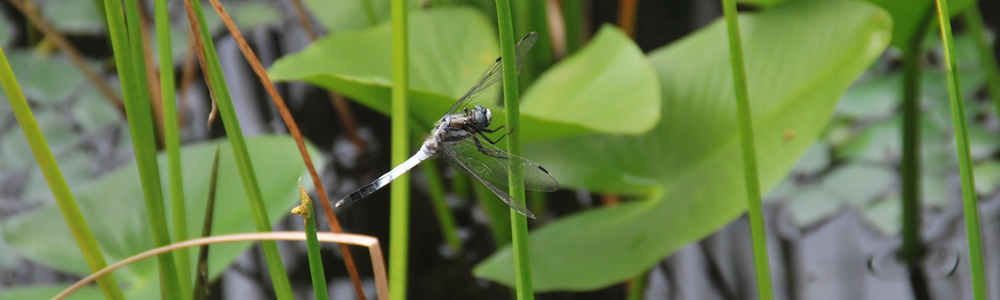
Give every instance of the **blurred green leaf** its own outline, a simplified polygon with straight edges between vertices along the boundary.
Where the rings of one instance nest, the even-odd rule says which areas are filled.
[[[48,56],[36,51],[12,51],[8,53],[11,67],[17,77],[18,82],[26,98],[31,101],[45,105],[51,105],[63,102],[85,81],[84,75],[65,57],[61,55]]]
[[[312,13],[313,17],[323,25],[329,33],[337,33],[343,31],[367,28],[388,21],[390,16],[389,0],[339,0],[335,1],[321,0],[305,0],[304,3]],[[415,0],[408,0],[408,5],[411,11],[418,11],[418,2]],[[371,13],[374,20],[370,18],[367,8],[365,7],[366,3],[371,5]],[[453,30],[458,28],[450,28]]]
[[[545,165],[564,187],[631,195],[647,195],[648,199],[628,202],[613,207],[599,208],[557,220],[535,231],[530,237],[532,269],[536,291],[591,290],[619,283],[643,271],[686,244],[700,240],[744,213],[746,208],[732,80],[724,24],[719,21],[667,47],[649,54],[662,82],[661,122],[648,134],[632,137],[593,134],[536,143],[527,147],[524,155]],[[860,2],[838,1],[792,1],[758,13],[742,14],[748,83],[757,142],[760,178],[765,191],[776,185],[825,129],[843,92],[889,45],[891,22],[887,14],[875,6]],[[508,246],[493,255],[475,268],[475,275],[513,286],[512,253]]]
[[[109,126],[122,123],[124,119],[116,107],[110,103],[106,97],[95,86],[87,84],[83,89],[77,98],[72,104],[70,110],[75,123],[80,126],[81,130],[85,133],[93,132],[100,129],[103,129]],[[120,96],[121,92],[116,80],[108,83]]]
[[[763,199],[764,202],[772,202],[776,201],[785,200],[791,197],[799,192],[799,188],[796,184],[795,180],[792,176],[788,176],[768,192]]]
[[[996,191],[997,188],[1000,183],[1000,162],[992,160],[974,165],[974,174],[977,192],[981,195],[989,195]]]
[[[844,116],[856,119],[877,119],[886,118],[894,114],[901,100],[902,82],[902,72],[895,72],[887,76],[880,76],[861,82],[857,83],[848,90],[845,94],[837,108],[837,112],[838,116]]]
[[[833,194],[828,191],[821,188],[812,187],[804,190],[792,196],[788,203],[789,218],[792,218],[793,223],[800,227],[809,227],[832,217],[841,211],[845,204]]]
[[[896,180],[897,172],[887,167],[872,165],[864,165],[855,163],[837,168],[823,178],[821,186],[825,189],[851,205],[858,208],[865,207],[873,200],[877,197],[886,193],[892,188]]]
[[[64,179],[69,186],[77,188],[83,188],[85,184],[93,182],[97,179],[95,170],[94,159],[87,153],[80,151],[72,151],[65,154],[56,156],[56,160]],[[21,199],[28,202],[51,204],[55,204],[53,197],[46,180],[39,167],[34,167],[30,169],[30,174],[22,192]]]
[[[56,110],[37,110],[35,113],[36,120],[48,145],[53,153],[57,155],[78,140],[76,135],[72,130],[69,125]],[[21,169],[30,167],[35,165],[35,158],[20,126],[14,126],[11,129],[0,137],[0,165],[15,169]]]
[[[799,160],[792,169],[792,173],[805,174],[815,174],[827,168],[830,164],[831,159],[830,156],[830,148],[825,142],[817,142],[811,146],[803,156]]]
[[[56,285],[54,286],[37,286],[16,288],[0,291],[0,300],[36,300],[49,299],[66,289],[70,285]],[[65,299],[70,300],[90,300],[105,299],[100,289],[95,286],[87,286],[76,291]]]
[[[864,209],[862,213],[868,223],[875,227],[880,233],[886,236],[893,236],[900,232],[902,224],[902,218],[900,197],[894,196],[877,201],[872,205]]]
[[[282,17],[282,12],[273,6],[263,1],[249,1],[231,5],[227,9],[236,25],[244,29],[250,29],[260,27],[281,25]],[[332,3],[337,1],[328,1]]]
[[[132,164],[110,174],[86,188],[80,189],[75,193],[78,203],[100,247],[110,261],[117,261],[152,248],[153,243],[143,204],[141,187],[138,181],[137,170]],[[59,218],[56,206],[48,206],[31,213],[15,216],[4,224],[4,240],[24,257],[57,270],[79,275],[90,274],[69,232],[64,220]],[[298,202],[297,178],[305,173],[297,148],[291,138],[282,136],[260,136],[246,140],[259,180],[270,183],[262,187],[268,214],[279,220]],[[223,212],[216,214],[212,234],[224,234],[255,231],[249,217],[250,212],[243,199],[244,195],[228,143],[223,143],[220,160],[217,201],[218,209]],[[185,197],[188,201],[189,232],[200,232],[208,190],[208,180],[215,147],[219,141],[183,147]],[[116,278],[131,288],[126,292],[131,298],[146,299],[135,295],[158,295],[159,284],[155,260],[143,260],[115,272]],[[252,244],[248,242],[212,245],[210,267],[213,277],[217,275],[242,252]],[[159,155],[160,164],[165,164],[165,155]],[[161,179],[167,179],[165,167]],[[192,257],[192,264],[198,260]]]
[[[100,35],[107,34],[105,22],[102,14],[104,12],[99,10],[94,1],[80,0],[72,1],[65,0],[61,1],[41,1],[33,2],[40,6],[41,14],[52,25],[60,32],[66,34],[77,34]]]
[[[585,49],[556,67],[526,93],[525,106],[522,110],[523,139],[528,141],[600,131],[612,133],[635,134],[648,130],[658,119],[655,73],[637,46],[617,30],[607,29],[600,32]],[[410,77],[412,112],[419,121],[430,127],[473,85],[478,78],[496,59],[497,47],[493,31],[482,14],[473,9],[452,7],[416,12],[410,16]],[[391,65],[388,23],[370,29],[336,34],[320,40],[301,52],[278,60],[269,72],[273,80],[301,80],[340,92],[384,114],[388,114],[390,105]],[[502,109],[493,112],[494,125],[501,125],[505,118]],[[607,92],[615,92],[614,101],[603,101]]]

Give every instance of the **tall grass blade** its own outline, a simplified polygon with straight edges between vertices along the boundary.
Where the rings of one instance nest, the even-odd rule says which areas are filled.
[[[647,278],[649,276],[649,272],[644,272],[631,280],[629,287],[628,296],[627,300],[642,300],[645,291]]]
[[[91,271],[96,272],[106,267],[106,262],[95,240],[66,183],[34,117],[23,95],[5,55],[0,48],[0,83],[31,149],[69,228],[75,239]],[[113,276],[109,274],[96,280],[106,299],[124,300],[123,295]]]
[[[735,95],[742,148],[744,169],[749,212],[749,219],[751,230],[759,299],[764,300],[772,300],[773,296],[768,258],[767,244],[759,183],[752,123],[742,46],[737,9],[735,0],[722,0],[727,29],[733,74]]]
[[[199,37],[204,59],[207,69],[203,70],[208,78],[210,89],[215,100],[230,142],[251,211],[253,220],[257,231],[262,232],[271,231],[271,224],[264,207],[263,199],[238,120],[212,39],[200,4],[194,6],[191,0],[185,0],[185,5],[193,32]],[[290,284],[275,241],[261,241],[261,246],[276,295],[278,299],[293,299]]]
[[[180,242],[188,239],[186,212],[186,205],[184,197],[182,163],[180,152],[180,139],[175,92],[176,92],[170,33],[170,21],[168,7],[166,1],[154,1],[154,13],[159,62],[159,74],[163,116],[163,126],[168,168],[173,231],[175,241]],[[181,291],[190,291],[191,285],[190,252],[187,248],[176,250],[176,253]],[[188,296],[186,292],[181,294]]]
[[[514,155],[522,155],[521,132],[519,113],[518,76],[516,64],[514,30],[511,17],[510,0],[496,0],[501,51],[503,76],[503,93],[505,105],[507,112],[507,125],[511,132],[507,139],[507,151]],[[534,300],[529,251],[527,222],[525,216],[515,212],[512,208],[509,212],[512,226],[512,237],[515,265],[515,277],[517,300]],[[520,164],[511,164],[512,168],[509,171],[509,193],[513,201],[520,201],[524,205],[525,197],[523,171]],[[540,44],[548,44],[544,42]]]
[[[408,14],[407,0],[390,0],[392,39],[392,110],[391,159],[392,165],[398,165],[404,162],[409,156],[408,127],[408,106],[407,93],[409,84],[408,77],[409,64],[408,59]],[[409,225],[409,174],[404,174],[393,182],[393,186],[390,190],[390,228],[389,273],[390,295],[396,300],[406,300],[408,263]]]
[[[899,258],[907,262],[912,268],[924,253],[924,247],[919,234],[920,222],[920,180],[921,176],[920,159],[921,155],[920,142],[920,84],[921,76],[920,59],[923,54],[923,41],[933,16],[929,14],[918,29],[913,39],[903,52],[903,99],[901,107],[903,115],[902,138],[902,157],[900,165],[902,184],[902,244],[898,254]]]
[[[570,56],[580,49],[583,43],[583,19],[582,0],[563,0],[565,1],[560,1],[564,20],[566,56]]]
[[[959,76],[951,27],[947,2],[942,0],[936,0],[938,21],[946,58],[946,66],[948,73],[948,86],[958,154],[964,204],[971,273],[974,293],[974,298],[978,300],[986,300],[987,296],[980,225],[977,205],[977,201],[967,125],[965,118],[964,106],[959,81]]]
[[[307,240],[307,252],[315,299],[329,299],[324,271],[319,246],[316,229],[316,220],[312,202],[304,188],[301,185],[301,177],[300,179],[299,190],[302,204],[292,210],[292,213],[302,216],[304,223],[304,229]]]
[[[143,49],[139,21],[137,0],[125,1],[127,10],[125,14],[129,24],[128,28],[122,15],[123,9],[120,1],[105,0],[106,15],[117,69],[121,83],[126,112],[147,209],[147,217],[151,225],[154,243],[158,248],[171,243],[162,196],[153,127],[153,121],[149,98]],[[157,255],[160,274],[161,289],[164,297],[172,299],[182,299],[179,281],[173,254]]]
[[[209,237],[211,234],[214,215],[215,200],[220,150],[217,145],[214,157],[213,162],[209,185],[209,192],[207,196],[206,207],[201,236],[203,238]],[[198,300],[203,300],[208,296],[210,289],[208,284],[209,278],[208,262],[209,244],[206,244],[199,247],[197,266],[196,282],[193,291],[193,299]]]

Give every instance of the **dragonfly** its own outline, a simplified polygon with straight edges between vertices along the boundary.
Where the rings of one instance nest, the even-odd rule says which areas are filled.
[[[433,129],[416,154],[374,181],[349,194],[335,204],[338,207],[355,202],[386,186],[391,182],[424,161],[432,157],[441,157],[461,171],[479,180],[509,206],[519,213],[533,219],[535,215],[520,202],[498,187],[508,187],[508,173],[511,168],[518,167],[523,171],[524,183],[526,190],[550,192],[558,190],[558,183],[548,171],[536,163],[494,146],[513,131],[509,130],[495,139],[490,138],[488,134],[500,132],[506,125],[490,128],[492,121],[492,112],[488,106],[499,107],[502,103],[503,96],[502,85],[496,85],[502,78],[501,58],[497,58],[493,65],[483,74],[468,92],[457,101],[435,125]],[[523,57],[538,39],[538,32],[531,32],[517,43],[515,49],[518,71]]]

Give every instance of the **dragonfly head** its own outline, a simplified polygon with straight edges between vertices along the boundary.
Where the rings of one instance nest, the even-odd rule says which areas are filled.
[[[492,119],[492,115],[490,110],[479,105],[475,106],[471,116],[475,125],[479,128],[487,128],[490,124]]]

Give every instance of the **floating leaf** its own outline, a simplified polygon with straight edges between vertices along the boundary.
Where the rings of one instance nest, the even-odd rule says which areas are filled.
[[[58,286],[37,286],[18,288],[7,289],[0,292],[0,300],[14,300],[37,299],[48,299],[66,289],[69,285],[60,285]],[[82,300],[105,299],[100,289],[95,286],[83,287],[76,291],[65,299],[70,300]]]
[[[15,169],[24,169],[35,165],[35,160],[33,152],[28,144],[23,132],[19,126],[15,126],[0,137],[0,165]],[[76,135],[72,130],[69,125],[56,111],[50,110],[35,111],[36,121],[51,151],[57,154],[64,150],[78,140]]]
[[[719,21],[665,48],[649,54],[661,81],[661,121],[649,134],[631,137],[594,134],[535,143],[526,147],[525,155],[545,165],[564,187],[631,195],[647,195],[646,199],[595,209],[556,220],[532,233],[529,240],[535,291],[570,290],[593,290],[621,282],[644,271],[684,245],[701,239],[745,213],[746,203],[731,70],[724,23]],[[843,92],[889,45],[891,22],[886,12],[868,3],[843,1],[791,1],[757,13],[745,13],[739,18],[744,31],[746,65],[762,188],[766,191],[777,184],[826,127]],[[475,275],[509,285],[514,284],[512,251],[508,246],[475,267]]]
[[[99,8],[94,1],[41,1],[36,3],[40,5],[42,16],[61,33],[99,35],[107,34],[103,13]]]
[[[824,178],[821,184],[825,189],[836,195],[846,202],[851,204],[856,207],[864,207],[877,197],[886,193],[892,188],[896,181],[897,172],[887,167],[872,165],[850,164],[838,168],[834,170]]]
[[[895,112],[899,105],[901,100],[902,82],[902,72],[895,72],[887,76],[879,76],[856,84],[847,91],[837,108],[837,115],[858,119],[880,119],[889,117]]]
[[[56,104],[66,100],[85,80],[84,76],[67,58],[61,55],[48,56],[34,51],[12,51],[8,53],[10,65],[26,98],[32,101],[47,105]]]
[[[117,261],[152,248],[153,244],[143,202],[135,200],[143,197],[135,164],[130,164],[84,189],[74,189],[77,202],[100,247],[109,261]],[[4,240],[20,254],[33,261],[64,272],[81,275],[90,273],[63,219],[54,204],[35,211],[11,218],[4,224]],[[290,137],[261,136],[246,139],[259,181],[270,183],[261,187],[268,213],[277,223],[298,201],[297,178],[304,174],[305,170],[294,142]],[[224,234],[255,231],[229,144],[221,141],[220,175],[218,179],[217,210],[213,226],[213,233]],[[210,168],[216,146],[220,141],[191,145],[182,148],[185,194],[188,204],[188,232],[201,232],[201,222],[207,197]],[[149,299],[143,295],[158,295],[159,284],[155,260],[143,260],[115,272],[116,278],[130,288],[126,292],[130,298]],[[250,242],[213,245],[211,249],[210,270],[215,277],[241,253],[249,247]],[[161,180],[167,180],[166,171],[163,167]],[[159,156],[160,164],[165,164],[165,154]],[[198,261],[192,257],[191,262]]]
[[[863,210],[863,214],[868,223],[872,225],[881,233],[886,236],[892,236],[899,233],[902,225],[901,197],[895,196],[880,200]]]
[[[804,154],[792,169],[792,173],[805,174],[815,174],[827,168],[830,164],[830,150],[829,146],[822,142],[817,142]]]
[[[844,203],[833,194],[826,190],[814,187],[805,190],[795,195],[789,200],[788,205],[789,215],[794,223],[800,227],[806,227],[811,226],[828,219],[840,212],[844,208]]]

